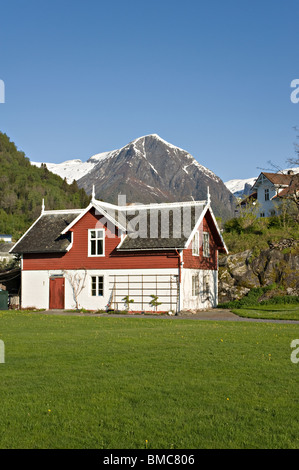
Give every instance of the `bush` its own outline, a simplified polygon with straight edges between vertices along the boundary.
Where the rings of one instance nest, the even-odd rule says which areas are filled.
[[[268,286],[258,288],[254,288],[249,291],[242,299],[223,303],[219,304],[217,308],[232,309],[236,309],[241,308],[252,307],[260,305],[288,304],[299,303],[299,296],[277,295],[271,298],[259,301],[262,295],[271,290],[277,289],[276,283]]]
[[[260,305],[266,305],[285,304],[295,304],[299,303],[299,296],[290,296],[284,295],[286,296],[276,296],[270,299],[264,300],[260,302]]]
[[[228,248],[230,254],[236,253],[247,250],[254,250],[252,249],[264,250],[269,248],[269,243],[276,242],[284,238],[290,238],[299,239],[299,224],[290,223],[284,227],[282,224],[280,218],[276,216],[277,217],[263,218],[259,218],[251,225],[245,227],[243,223],[242,217],[228,220],[224,225],[224,230],[223,234],[224,240]]]

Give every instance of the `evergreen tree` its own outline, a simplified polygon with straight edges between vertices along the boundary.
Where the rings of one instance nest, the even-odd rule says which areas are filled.
[[[0,233],[12,234],[14,239],[18,239],[29,227],[37,217],[41,210],[42,199],[45,200],[46,209],[84,208],[89,204],[90,198],[83,189],[79,189],[75,181],[70,185],[60,177],[50,172],[45,164],[42,164],[40,168],[33,166],[23,152],[18,150],[16,146],[9,138],[6,134],[0,132]]]

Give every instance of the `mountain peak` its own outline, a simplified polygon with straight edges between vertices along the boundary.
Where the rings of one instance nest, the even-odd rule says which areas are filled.
[[[159,136],[158,134],[154,133],[153,134],[149,134],[139,137],[131,142],[129,143],[135,143],[141,140],[149,139],[152,140],[157,140],[169,146],[175,148],[179,148],[168,142]]]
[[[166,141],[157,134],[153,133],[139,137],[118,150],[100,153],[90,157],[87,162],[75,165],[56,165],[57,169],[49,165],[49,170],[56,172],[63,172],[68,181],[76,180],[79,188],[84,188],[88,195],[95,186],[96,198],[105,198],[106,201],[115,203],[118,194],[126,194],[127,202],[139,202],[143,203],[200,200],[205,199],[208,185],[212,196],[212,203],[215,214],[224,217],[233,215],[233,197],[220,178],[207,168],[201,165],[189,152]]]
[[[189,153],[185,150],[179,147],[174,145],[162,138],[158,135],[158,134],[154,133],[152,134],[148,134],[140,137],[132,141],[123,148],[127,148],[129,146],[137,144],[141,142],[144,144],[150,142],[150,144],[153,143],[160,143],[169,148],[169,149],[176,150],[183,152],[187,155]]]

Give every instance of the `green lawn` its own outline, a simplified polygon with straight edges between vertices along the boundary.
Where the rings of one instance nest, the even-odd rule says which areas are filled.
[[[299,337],[299,325],[245,322],[222,322],[170,319],[57,316],[40,313],[20,313],[0,312],[0,338],[5,344],[5,363],[0,364],[0,448],[44,448],[48,449],[73,448],[165,449],[242,448],[299,448],[299,364],[291,363],[291,341]]]
[[[292,305],[290,304],[280,304],[276,305],[274,304],[272,305],[262,305],[252,306],[244,308],[232,309],[232,312],[242,317],[251,318],[271,319],[280,320],[292,320],[299,321],[299,304]]]

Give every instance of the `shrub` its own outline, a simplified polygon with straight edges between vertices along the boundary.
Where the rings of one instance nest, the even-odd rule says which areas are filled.
[[[259,301],[262,295],[269,291],[277,288],[276,283],[268,286],[256,288],[251,289],[242,299],[232,301],[219,304],[218,308],[230,309],[235,308],[233,309],[243,308],[261,305],[268,305],[282,303],[299,303],[299,296],[288,296],[278,295],[271,298]]]

